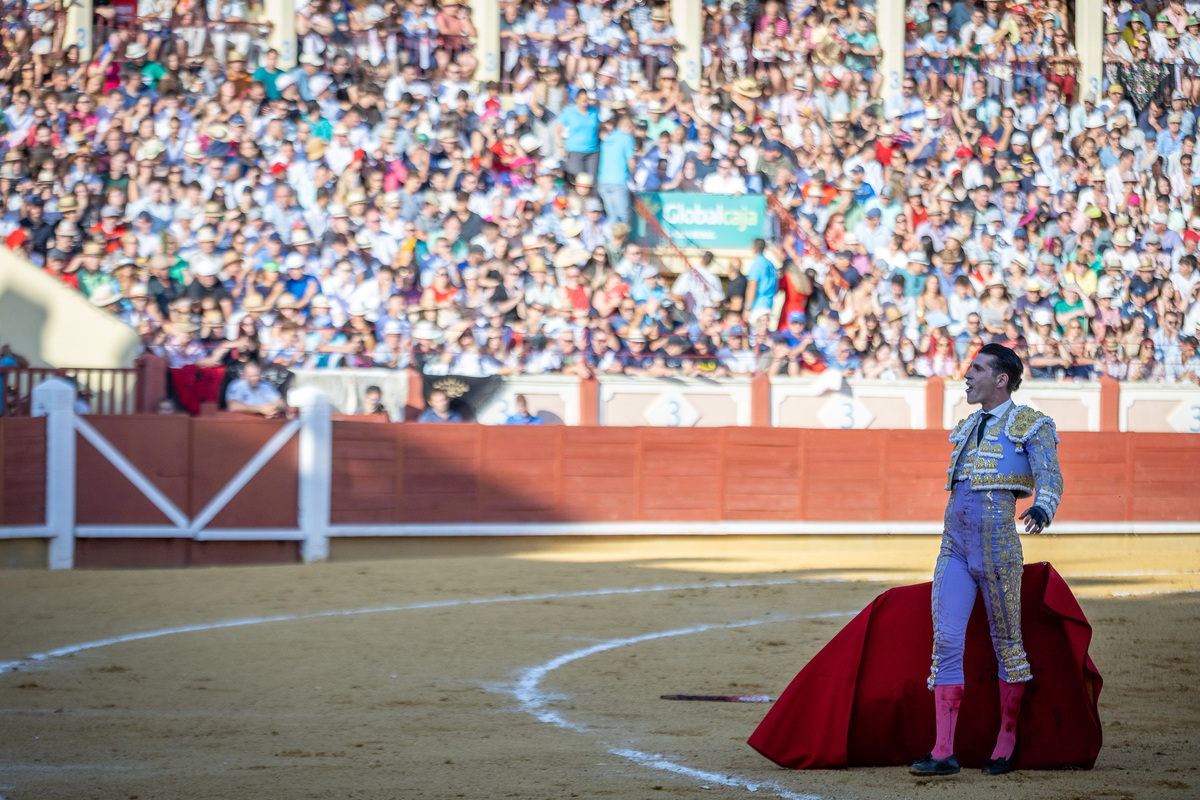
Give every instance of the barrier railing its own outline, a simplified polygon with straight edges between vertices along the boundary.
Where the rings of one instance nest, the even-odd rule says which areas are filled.
[[[63,378],[76,385],[78,406],[81,413],[96,414],[131,414],[140,411],[138,397],[139,368],[64,368],[4,367],[0,370],[0,385],[3,389],[3,404],[0,415],[11,417],[31,416],[34,388],[53,377]]]
[[[726,428],[708,431],[553,426],[510,428],[334,421],[329,395],[309,387],[295,391],[299,418],[286,422],[233,418],[198,420],[178,417],[86,418],[75,413],[76,387],[56,377],[35,387],[33,414],[45,419],[44,440],[24,435],[25,446],[44,454],[44,493],[27,490],[2,504],[11,519],[32,520],[32,525],[0,525],[0,539],[45,540],[49,568],[66,569],[82,564],[163,566],[161,555],[176,547],[222,547],[224,553],[289,553],[290,560],[323,561],[339,538],[645,535],[940,534],[947,445],[943,431],[844,431]],[[1053,534],[1200,534],[1200,499],[1178,468],[1200,459],[1200,438],[1180,435],[1062,433],[1062,471],[1073,483],[1054,523]],[[13,485],[14,472],[0,472],[0,497]],[[0,424],[0,448],[12,443],[7,420]]]
[[[717,377],[703,375],[635,376],[571,369],[558,373],[506,375],[496,378],[501,384],[483,407],[472,407],[476,420],[486,425],[501,425],[515,412],[517,395],[524,395],[530,408],[548,424],[669,427],[737,426],[786,428],[948,430],[973,410],[966,402],[963,382],[938,378],[846,378],[837,370],[797,377],[750,372]],[[1121,382],[1105,376],[1099,380],[1071,383],[1040,379],[1025,380],[1015,400],[1055,417],[1060,430],[1102,432],[1155,432],[1200,433],[1200,393],[1193,384]],[[422,373],[414,369],[377,367],[357,369],[296,368],[290,373],[289,388],[313,387],[331,397],[336,414],[364,413],[366,389],[377,388],[390,419],[413,421],[424,408]],[[105,397],[91,403],[87,413],[155,412],[166,395],[167,368],[161,358],[143,356],[138,362],[136,381],[112,411]],[[7,415],[28,415],[27,392],[22,403]],[[219,376],[210,382],[214,392],[220,383]],[[40,370],[41,381],[54,371]],[[216,394],[206,400],[218,408]]]

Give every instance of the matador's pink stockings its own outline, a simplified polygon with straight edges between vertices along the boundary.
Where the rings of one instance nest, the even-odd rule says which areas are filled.
[[[1000,729],[995,747],[991,756],[993,760],[1001,758],[1011,759],[1016,743],[1016,731],[1018,718],[1020,713],[1025,683],[1009,683],[1000,678],[999,686],[1001,721]]]
[[[964,684],[940,685],[934,687],[936,722],[936,742],[931,754],[934,759],[945,759],[954,753],[954,742],[955,728],[964,689]]]

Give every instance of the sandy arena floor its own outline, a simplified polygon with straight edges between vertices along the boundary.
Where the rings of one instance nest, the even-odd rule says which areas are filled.
[[[777,693],[846,620],[886,587],[927,579],[938,543],[932,538],[735,538],[485,543],[490,555],[462,555],[473,543],[411,543],[408,559],[285,567],[163,571],[0,573],[0,662],[68,649],[0,673],[0,798],[547,798],[951,798],[1194,798],[1200,795],[1200,684],[1200,537],[1066,537],[1026,538],[1026,559],[1052,561],[1073,587],[1095,629],[1091,653],[1106,681],[1101,701],[1107,743],[1091,772],[1023,772],[995,779],[968,772],[942,781],[917,780],[898,768],[804,773],[780,770],[744,745],[766,706],[659,701],[660,693]],[[71,647],[112,638],[123,640],[77,650]]]

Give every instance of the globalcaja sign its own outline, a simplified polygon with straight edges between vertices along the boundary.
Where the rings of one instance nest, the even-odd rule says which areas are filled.
[[[749,249],[754,239],[763,237],[766,220],[766,198],[762,195],[713,195],[700,193],[657,192],[637,194],[638,198],[654,218],[663,231],[679,248],[712,249]],[[661,246],[656,232],[640,214],[635,215],[634,235],[639,242],[653,246]]]

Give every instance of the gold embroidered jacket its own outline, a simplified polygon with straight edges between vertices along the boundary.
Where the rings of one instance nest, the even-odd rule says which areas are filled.
[[[977,491],[996,489],[1011,490],[1021,499],[1035,494],[1034,505],[1043,509],[1052,521],[1058,507],[1063,489],[1063,482],[1057,459],[1057,447],[1059,440],[1053,419],[1028,407],[1014,404],[1004,416],[991,421],[978,448],[974,446],[974,429],[983,410],[978,410],[959,423],[948,438],[954,444],[946,488],[950,491],[960,459],[974,457],[969,472],[970,487]]]

